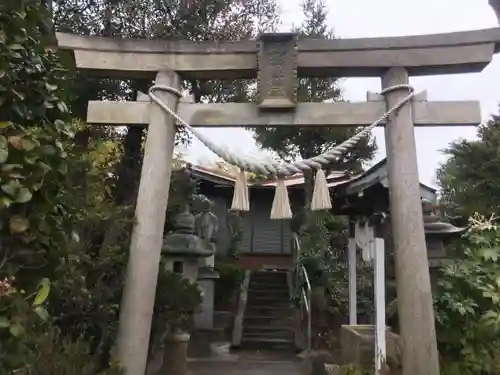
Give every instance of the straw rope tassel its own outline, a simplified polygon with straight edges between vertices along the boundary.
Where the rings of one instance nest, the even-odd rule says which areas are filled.
[[[238,211],[249,211],[250,209],[249,197],[249,193],[246,174],[244,170],[240,168],[240,171],[237,176],[235,183],[232,203],[231,210]]]
[[[314,211],[324,210],[328,210],[332,208],[332,204],[327,182],[326,177],[324,171],[320,167],[316,174],[314,188],[311,205],[311,210]]]
[[[271,211],[270,218],[278,220],[281,219],[292,219],[292,214],[288,192],[284,181],[281,177],[277,182],[276,188]]]

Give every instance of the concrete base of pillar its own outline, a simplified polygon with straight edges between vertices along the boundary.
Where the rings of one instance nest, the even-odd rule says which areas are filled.
[[[352,364],[361,367],[366,367],[370,368],[373,364],[374,357],[375,325],[342,325],[341,330],[340,339],[343,364]],[[401,364],[401,340],[400,336],[394,333],[388,327],[386,331],[387,349],[387,363],[392,367],[396,367]]]

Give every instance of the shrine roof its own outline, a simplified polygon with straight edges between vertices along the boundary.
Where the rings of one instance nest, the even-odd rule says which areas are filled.
[[[201,166],[189,164],[188,168],[192,175],[196,178],[202,179],[216,184],[220,184],[226,186],[233,186],[235,182],[235,178],[227,174],[208,168]]]
[[[338,196],[344,196],[357,195],[370,188],[376,185],[380,185],[386,188],[388,187],[387,166],[387,160],[384,159],[379,162],[364,172],[353,177],[346,171],[333,171],[327,176],[328,186],[331,190],[335,190]],[[229,174],[206,167],[197,165],[190,165],[191,172],[195,177],[215,184],[221,187],[230,187],[234,186],[235,178]],[[285,178],[285,186],[293,188],[299,188],[303,186],[304,182],[304,177],[301,173]],[[436,189],[420,182],[420,187],[422,198],[432,201],[436,200]],[[276,180],[270,179],[266,180],[248,183],[250,188],[273,188],[277,184]]]
[[[193,175],[198,178],[211,182],[225,186],[233,186],[235,182],[235,178],[228,174],[209,168],[196,165],[191,165],[190,170]],[[347,171],[331,171],[326,180],[332,184],[348,181],[349,177]],[[304,176],[301,174],[297,174],[285,178],[285,186],[290,187],[301,187],[304,183]],[[261,180],[263,181],[249,182],[249,188],[271,188],[276,186],[277,182],[273,179]]]
[[[354,177],[349,180],[338,183],[333,182],[329,184],[329,187],[334,187],[338,195],[342,196],[346,196],[362,194],[365,190],[376,185],[380,185],[388,189],[387,162],[385,158],[364,172]],[[422,183],[420,183],[421,197],[430,201],[436,201],[436,189]]]

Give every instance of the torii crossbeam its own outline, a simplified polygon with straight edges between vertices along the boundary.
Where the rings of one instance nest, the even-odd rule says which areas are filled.
[[[293,113],[262,113],[256,105],[248,103],[204,104],[179,103],[177,114],[192,126],[205,127],[230,127],[318,126],[369,126],[383,115],[386,109],[386,104],[382,101],[375,101],[360,103],[341,102],[333,103],[299,103]],[[478,101],[435,102],[417,99],[412,102],[413,119],[415,126],[475,126],[481,121],[480,106]],[[149,114],[150,106],[155,105],[146,101],[126,102],[100,101],[89,101],[87,121],[92,124],[111,125],[146,126],[149,122]]]

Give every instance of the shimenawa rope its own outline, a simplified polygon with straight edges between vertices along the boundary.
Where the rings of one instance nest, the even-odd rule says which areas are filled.
[[[291,218],[292,214],[284,180],[284,177],[312,170],[317,169],[316,179],[311,208],[313,210],[331,209],[331,201],[326,178],[322,168],[337,159],[351,149],[361,140],[370,134],[373,129],[389,119],[395,113],[414,98],[415,94],[413,87],[406,84],[392,86],[381,91],[381,96],[391,92],[404,89],[409,91],[408,95],[386,112],[379,119],[339,145],[324,153],[312,158],[291,163],[271,161],[261,161],[248,156],[241,156],[231,152],[228,148],[222,147],[214,143],[208,138],[181,118],[175,111],[170,108],[159,98],[155,95],[155,91],[165,91],[182,98],[182,93],[177,89],[163,85],[154,85],[150,88],[148,93],[152,101],[158,105],[177,120],[179,125],[183,126],[211,151],[228,163],[239,167],[241,171],[236,179],[232,210],[248,211],[250,209],[248,187],[244,170],[262,175],[270,175],[278,177],[276,192],[271,213],[271,219]]]

